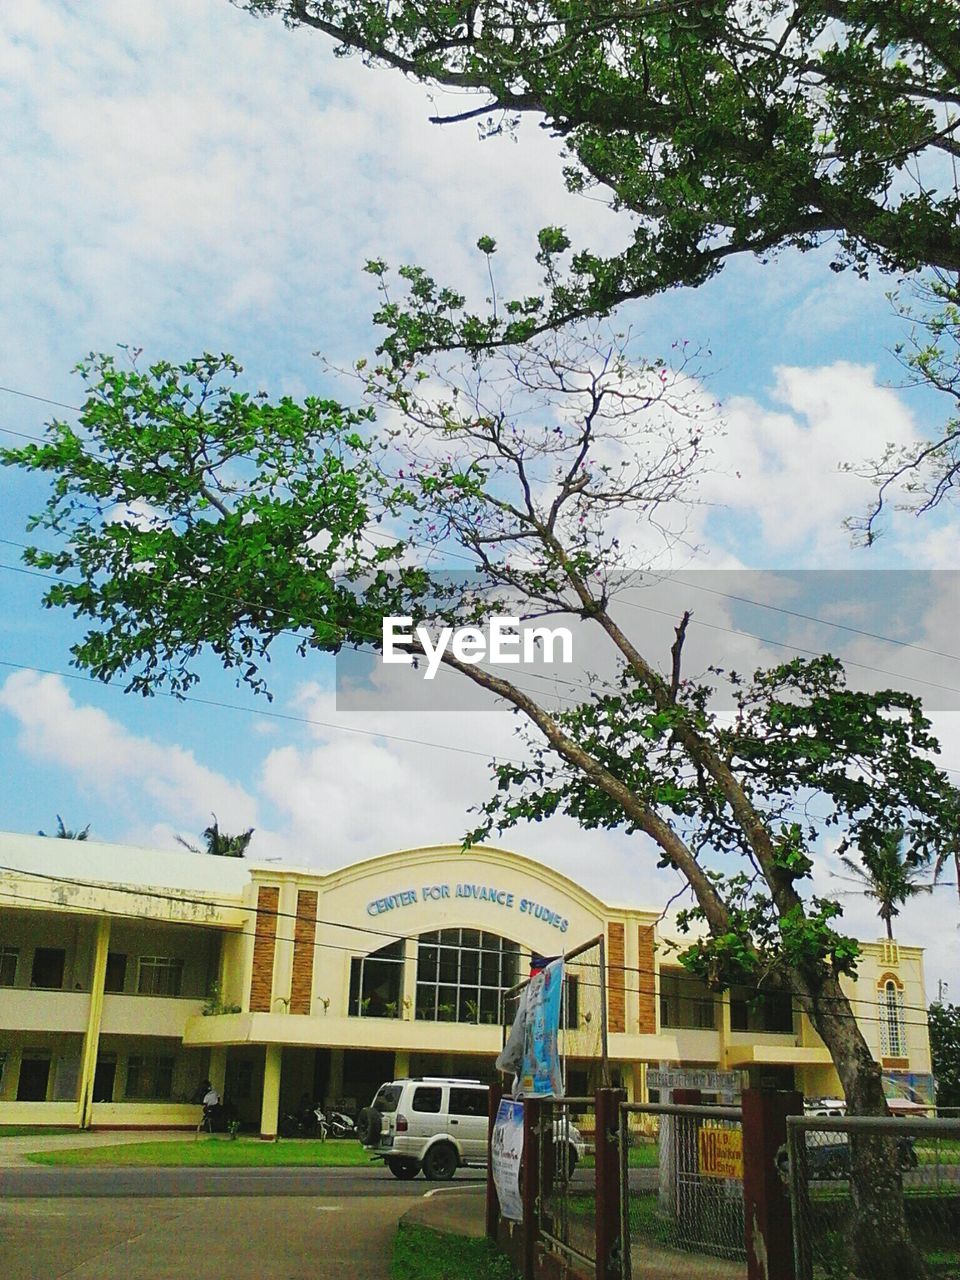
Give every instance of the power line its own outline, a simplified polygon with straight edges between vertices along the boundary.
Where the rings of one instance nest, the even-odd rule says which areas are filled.
[[[227,910],[240,910],[274,919],[303,920],[303,914],[206,897],[198,898],[182,893],[166,893],[147,887],[137,887],[56,875],[0,864],[0,871],[66,886],[95,889],[105,892],[123,893],[168,902],[181,902],[208,907],[212,906]],[[340,929],[388,939],[392,942],[415,941],[425,946],[454,951],[459,954],[482,950],[459,944],[453,944],[436,941],[423,942],[423,934],[409,934],[318,918],[315,923],[333,929]],[[605,972],[629,973],[657,979],[663,975],[663,968],[648,969],[641,966],[615,965],[606,962]],[[338,944],[315,942],[315,945],[385,963],[405,963],[400,959],[394,960]],[[17,899],[41,903],[55,910],[60,907],[82,914],[93,914],[93,910],[85,911],[83,907],[51,902],[47,899],[10,894],[14,905]],[[876,1000],[850,996],[840,997],[820,997],[827,1002],[861,1004],[876,1008]],[[701,1003],[714,996],[676,993],[670,997],[682,1001]],[[102,914],[116,915],[126,919],[144,920],[143,914],[112,911],[106,908]],[[600,963],[575,959],[571,964],[584,968],[600,968]],[[899,1007],[906,1011],[926,1013],[925,1007],[905,1004]],[[805,994],[794,989],[780,992],[803,1000],[810,999]],[[927,1026],[925,1021],[903,1023],[910,1026]],[[601,990],[603,982],[582,984]],[[182,921],[161,921],[160,923],[190,924]],[[657,996],[664,995],[661,988],[650,993]],[[872,1019],[854,1016],[854,1021],[868,1021]],[[242,929],[243,936],[256,936]],[[749,998],[763,995],[759,990]]]
[[[210,707],[224,709],[364,736],[414,745],[482,758],[488,761],[500,761],[521,765],[525,762],[513,758],[501,756],[494,752],[484,752],[447,743],[443,743],[328,722],[313,718],[230,703],[219,700],[202,698],[195,695],[179,694],[159,689],[156,695]],[[121,693],[125,692],[118,684],[78,674],[0,659],[0,666],[64,678],[110,688]]]

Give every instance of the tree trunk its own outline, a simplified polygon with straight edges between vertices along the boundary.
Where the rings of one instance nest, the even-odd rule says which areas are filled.
[[[851,1274],[859,1280],[926,1280],[928,1273],[919,1251],[912,1242],[906,1221],[902,1180],[895,1137],[850,1133],[849,1141],[852,1211],[847,1234]],[[849,1116],[884,1116],[889,1114],[882,1086],[881,1068],[873,1058],[838,979],[829,978],[811,998],[810,1016],[816,1029],[830,1051],[842,1084]]]

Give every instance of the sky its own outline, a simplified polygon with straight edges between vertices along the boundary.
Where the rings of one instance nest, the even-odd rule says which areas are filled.
[[[0,134],[5,182],[0,231],[0,439],[39,434],[53,415],[68,420],[80,394],[77,360],[122,344],[177,361],[205,351],[230,351],[271,395],[337,390],[316,352],[341,365],[374,351],[376,293],[363,262],[414,263],[482,298],[487,281],[476,238],[494,235],[499,292],[517,294],[537,285],[531,267],[537,229],[562,224],[576,244],[612,252],[625,241],[625,225],[600,202],[565,192],[559,143],[528,120],[515,139],[480,140],[473,124],[439,127],[427,122],[438,104],[421,85],[335,57],[322,36],[252,19],[223,0],[99,0],[93,7],[34,0],[0,8]],[[852,679],[899,682],[930,700],[946,766],[960,772],[960,646],[956,645],[955,510],[892,517],[877,547],[855,549],[841,522],[870,501],[869,484],[839,468],[933,431],[939,408],[932,398],[906,388],[891,349],[905,334],[885,294],[893,282],[829,272],[827,252],[734,262],[700,291],[674,291],[622,310],[645,356],[669,358],[677,343],[703,350],[697,390],[720,403],[723,428],[688,527],[690,547],[666,566],[688,585],[634,598],[634,624],[666,659],[675,611],[695,600],[689,657],[705,667],[722,644],[724,660],[774,661],[792,646],[850,659]],[[402,847],[459,841],[489,789],[489,757],[516,753],[514,718],[494,711],[337,710],[331,662],[278,651],[271,704],[259,703],[207,661],[195,702],[136,698],[92,682],[69,666],[78,625],[41,605],[44,583],[18,566],[27,517],[45,501],[45,483],[6,469],[0,472],[0,828],[29,832],[89,824],[97,838],[171,848],[178,832],[194,838],[215,812],[225,830],[257,827],[251,854],[326,869]],[[610,901],[662,906],[677,885],[637,837],[585,832],[563,819],[514,830],[500,842],[551,864]],[[927,946],[928,994],[958,971],[958,899],[948,887],[906,906],[897,928],[902,941]],[[855,893],[843,898],[851,931],[879,936],[871,904]],[[817,864],[818,888],[843,891],[828,849]]]

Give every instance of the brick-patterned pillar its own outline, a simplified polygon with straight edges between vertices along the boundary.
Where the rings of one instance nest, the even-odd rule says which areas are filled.
[[[312,1009],[312,994],[317,916],[318,892],[310,890],[299,890],[297,898],[290,1005],[290,1014],[310,1014]]]
[[[621,923],[612,922],[608,926],[607,950],[608,1022],[608,1032],[613,1033],[621,1033],[626,1030],[625,1003],[625,926]]]
[[[654,926],[640,926],[638,937],[639,998],[639,1009],[638,1030],[640,1034],[656,1034],[657,1028],[655,951],[654,950]]]
[[[251,1012],[270,1012],[271,1008],[279,895],[279,887],[262,885],[258,887],[257,910],[249,1007]]]

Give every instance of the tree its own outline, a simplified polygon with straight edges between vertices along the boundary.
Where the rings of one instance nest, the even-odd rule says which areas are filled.
[[[255,829],[251,827],[239,835],[231,835],[220,831],[217,818],[213,813],[213,823],[202,831],[202,837],[206,843],[206,848],[202,851],[178,834],[176,838],[179,843],[192,852],[197,853],[203,852],[209,855],[240,858],[244,857]]]
[[[57,829],[54,834],[54,838],[84,841],[88,839],[90,824],[88,824],[83,829],[76,831],[67,828],[64,823],[60,815],[57,815]],[[48,834],[39,829],[38,835],[43,836]]]
[[[929,1026],[933,1073],[937,1081],[937,1104],[941,1107],[960,1107],[960,1005],[936,1002],[929,1007]]]
[[[544,292],[479,314],[468,309],[460,289],[439,286],[420,268],[409,268],[413,307],[401,308],[386,299],[381,315],[392,331],[386,346],[397,358],[431,349],[519,341],[575,318],[607,314],[621,302],[681,286],[700,286],[738,254],[768,259],[787,246],[803,252],[829,244],[832,268],[865,274],[872,268],[908,277],[934,270],[932,320],[955,338],[960,242],[960,193],[954,168],[960,144],[960,8],[937,0],[653,0],[632,4],[578,0],[483,0],[450,4],[411,0],[231,0],[256,15],[278,15],[292,28],[314,29],[335,41],[336,51],[472,97],[453,115],[432,117],[438,125],[475,120],[486,135],[508,132],[530,114],[563,139],[568,190],[604,194],[611,207],[624,213],[629,243],[609,258],[583,246],[561,267],[571,243],[559,225],[540,231],[538,259],[544,269]],[[905,487],[907,506],[924,511],[952,491],[957,475],[955,416],[935,438],[909,450],[888,452],[866,468],[877,484],[877,507],[851,522],[858,535],[873,540],[880,510]],[[928,361],[921,348],[913,373],[954,400],[957,382],[944,386],[937,360]]]
[[[483,806],[475,837],[523,821],[565,812],[586,827],[620,828],[637,837],[638,856],[652,856],[684,878],[693,900],[683,923],[703,925],[680,959],[716,989],[740,983],[791,994],[829,1047],[852,1114],[886,1113],[880,1076],[840,980],[855,970],[858,946],[839,929],[840,905],[811,893],[812,853],[823,832],[840,827],[851,849],[872,849],[892,829],[904,830],[910,862],[923,865],[939,855],[950,786],[932,758],[938,748],[917,699],[896,691],[854,693],[836,659],[795,660],[752,675],[716,670],[699,680],[684,675],[681,656],[689,615],[680,618],[666,673],[632,641],[620,601],[637,561],[635,532],[660,528],[676,506],[691,501],[711,431],[684,395],[685,371],[631,364],[623,347],[601,335],[545,334],[536,342],[482,354],[466,366],[357,367],[367,396],[394,411],[390,429],[373,429],[368,412],[319,401],[270,403],[235,390],[239,368],[229,356],[122,371],[106,356],[83,365],[88,391],[78,429],[55,421],[45,444],[4,451],[3,461],[52,476],[48,505],[31,522],[63,539],[61,551],[28,551],[29,564],[59,574],[45,601],[71,610],[90,625],[74,660],[101,678],[124,676],[130,690],[182,692],[196,680],[195,660],[206,645],[253,690],[266,690],[265,662],[279,634],[296,634],[301,650],[382,649],[384,617],[407,616],[423,626],[481,626],[505,612],[529,620],[565,615],[607,647],[617,666],[611,681],[593,680],[562,707],[447,647],[441,662],[507,703],[530,729],[529,758],[496,765],[496,795]],[[856,1275],[882,1280],[924,1275],[905,1223],[895,1143],[854,1134],[851,1188],[857,1216],[849,1241]],[[456,575],[430,569],[431,553],[454,546],[473,569]],[[712,688],[723,684],[735,701],[733,724],[717,717]],[[423,639],[412,639],[410,657],[426,653]]]
[[[860,883],[862,894],[878,902],[878,915],[885,925],[887,938],[893,940],[893,918],[899,914],[900,908],[909,898],[920,892],[932,892],[933,884],[929,882],[924,866],[912,863],[903,849],[904,833],[901,828],[882,835],[875,846],[861,850],[859,861],[842,852],[839,859],[850,874],[847,878]]]

